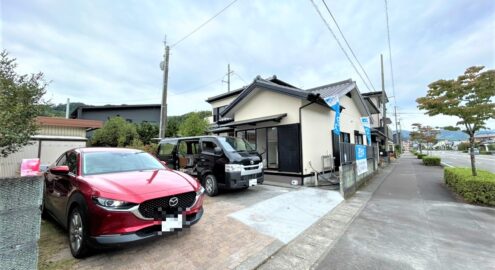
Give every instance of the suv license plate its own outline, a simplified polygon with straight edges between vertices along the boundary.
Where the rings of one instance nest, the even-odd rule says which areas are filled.
[[[183,223],[183,216],[184,215],[180,214],[176,217],[166,217],[166,221],[162,221],[162,231],[165,232],[172,232],[176,229],[182,229]]]
[[[249,186],[256,186],[257,184],[257,179],[250,179],[249,182]]]

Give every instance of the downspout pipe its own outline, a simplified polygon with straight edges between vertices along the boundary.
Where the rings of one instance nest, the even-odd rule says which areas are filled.
[[[305,185],[304,184],[303,160],[303,152],[302,133],[302,109],[313,104],[317,101],[320,96],[320,94],[312,94],[312,93],[308,95],[307,100],[311,102],[300,107],[299,108],[299,134],[300,154],[299,152],[300,157],[300,161],[301,179],[301,186]]]

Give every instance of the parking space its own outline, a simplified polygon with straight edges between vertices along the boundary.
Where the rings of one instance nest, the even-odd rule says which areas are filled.
[[[201,221],[189,229],[148,242],[130,247],[100,252],[88,258],[73,262],[67,244],[60,250],[51,254],[44,254],[42,265],[56,265],[67,261],[72,268],[84,269],[232,269],[237,267],[242,263],[260,254],[266,253],[267,247],[273,246],[280,247],[293,237],[300,233],[330,209],[341,201],[334,191],[325,191],[307,188],[292,188],[261,185],[246,190],[226,192],[212,198],[207,197],[204,204],[205,212]],[[326,204],[325,210],[310,211],[320,204]],[[54,237],[61,238],[65,237],[60,231],[56,231]],[[272,232],[278,230],[282,232],[284,236]],[[40,250],[44,249],[44,244],[40,242]]]

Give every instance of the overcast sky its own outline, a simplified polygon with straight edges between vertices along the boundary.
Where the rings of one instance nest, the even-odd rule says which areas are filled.
[[[63,1],[47,0],[15,1],[1,0],[1,45],[18,61],[20,73],[43,72],[51,82],[46,97],[54,103],[64,103],[68,97],[73,101],[96,105],[113,104],[161,103],[162,72],[159,67],[163,54],[163,40],[166,33],[168,43],[172,45],[227,5],[231,0],[205,1]],[[169,116],[211,108],[204,100],[209,97],[226,91],[227,85],[222,82],[229,62],[235,73],[232,78],[232,89],[249,83],[258,75],[265,77],[273,75],[298,87],[305,89],[350,78],[356,81],[361,92],[370,92],[347,60],[309,0],[248,1],[240,0],[196,33],[171,49],[169,80]],[[495,68],[495,0],[430,0],[408,1],[389,0],[389,9],[392,53],[395,78],[395,97],[403,129],[410,129],[410,124],[416,122],[437,126],[456,124],[453,117],[428,117],[420,114],[416,107],[415,98],[425,95],[429,83],[439,79],[450,79],[462,74],[468,66],[483,65],[490,69]],[[376,89],[380,91],[380,52],[385,56],[385,84],[388,95],[393,97],[387,42],[384,0],[357,1],[327,0],[329,7]],[[319,0],[315,0],[328,22],[330,17]],[[495,121],[491,120],[488,127],[495,129]]]

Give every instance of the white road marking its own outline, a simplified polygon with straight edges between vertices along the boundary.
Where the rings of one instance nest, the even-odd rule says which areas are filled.
[[[444,162],[440,162],[446,166],[451,167],[455,167],[447,163]]]

